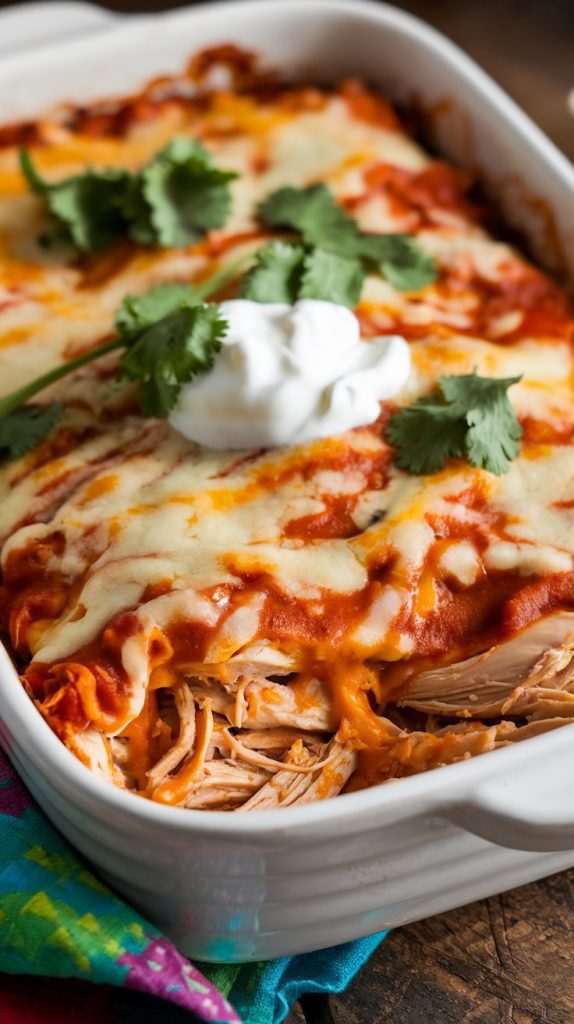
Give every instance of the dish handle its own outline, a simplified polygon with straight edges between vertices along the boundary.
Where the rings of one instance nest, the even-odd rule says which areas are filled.
[[[569,742],[542,763],[534,757],[530,765],[522,765],[513,772],[493,776],[478,783],[476,787],[448,807],[444,813],[455,824],[497,845],[525,851],[550,852],[574,850],[574,733],[567,726],[565,731],[570,733]]]

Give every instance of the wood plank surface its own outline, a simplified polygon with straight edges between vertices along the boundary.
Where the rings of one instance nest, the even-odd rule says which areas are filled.
[[[390,935],[344,994],[326,1000],[314,998],[304,1003],[306,1018],[301,1008],[292,1011],[287,1024],[351,1024],[573,1024],[574,1016],[574,870],[400,929]]]

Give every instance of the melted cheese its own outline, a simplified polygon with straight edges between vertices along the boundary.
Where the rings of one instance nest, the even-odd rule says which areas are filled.
[[[379,276],[369,275],[358,312],[368,334],[398,330],[412,339],[413,373],[398,402],[409,403],[434,387],[439,374],[478,372],[496,376],[523,375],[510,396],[527,429],[522,454],[502,478],[455,463],[431,477],[415,478],[390,467],[390,455],[378,426],[293,449],[239,455],[198,449],[165,426],[121,411],[124,395],[108,382],[114,359],[86,369],[51,390],[68,406],[62,427],[72,441],[3,468],[0,474],[2,563],[21,647],[38,664],[107,661],[128,680],[125,708],[108,730],[115,733],[143,707],[158,636],[174,665],[193,664],[195,673],[208,675],[219,664],[254,666],[261,651],[266,666],[294,670],[339,658],[393,661],[472,647],[481,641],[468,606],[491,608],[491,621],[502,621],[505,603],[535,578],[572,572],[574,497],[571,322],[558,292],[510,247],[489,237],[461,200],[432,185],[435,164],[398,127],[359,114],[343,93],[321,96],[312,110],[279,96],[266,102],[221,90],[198,107],[168,106],[118,134],[98,138],[52,123],[34,154],[41,171],[55,180],[89,165],[138,168],[176,133],[200,137],[221,167],[236,170],[232,215],[224,228],[202,243],[177,251],[120,247],[75,264],[39,247],[36,238],[45,221],[41,203],[24,188],[13,147],[0,150],[0,394],[8,391],[111,334],[116,309],[126,293],[140,293],[163,280],[194,280],[260,243],[237,235],[257,231],[256,206],[273,188],[326,181],[368,231],[414,231],[437,260],[442,279],[419,294],[400,293]],[[366,699],[350,690],[336,705],[366,715]]]

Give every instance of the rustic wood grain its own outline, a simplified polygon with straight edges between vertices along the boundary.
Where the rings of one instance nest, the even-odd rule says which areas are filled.
[[[303,1001],[304,1019],[299,1008],[286,1019],[291,1024],[380,1024],[573,1024],[574,1012],[574,870],[403,928],[391,934],[345,993],[328,1001],[314,996]]]

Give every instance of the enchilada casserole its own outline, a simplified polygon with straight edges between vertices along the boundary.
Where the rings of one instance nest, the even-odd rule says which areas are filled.
[[[330,90],[280,84],[244,52],[225,47],[196,56],[183,76],[152,82],[141,94],[0,129],[0,402],[68,361],[78,368],[41,391],[33,412],[21,404],[20,434],[7,443],[0,418],[0,442],[13,456],[0,467],[3,635],[32,700],[56,734],[81,761],[113,783],[161,803],[208,810],[250,811],[316,800],[458,761],[574,721],[574,438],[572,312],[566,293],[508,243],[494,239],[465,174],[424,153],[385,100],[354,80]],[[158,391],[139,398],[131,360],[118,378],[117,332],[139,300],[161,285],[214,285],[209,297],[222,311],[240,295],[255,298],[253,268],[316,257],[308,214],[270,214],[269,196],[321,203],[322,230],[335,205],[354,240],[385,236],[400,240],[388,261],[336,264],[337,288],[359,323],[362,344],[396,335],[409,343],[411,373],[373,422],[295,443],[229,449],[195,443],[160,412]],[[165,186],[166,155],[196,162],[188,188],[195,198],[184,225],[170,221],[175,185]],[[45,412],[50,428],[31,446],[24,435]],[[492,382],[460,412],[460,402],[478,380]],[[415,251],[423,274],[409,277],[402,265]],[[294,299],[332,299],[334,293],[301,289]],[[127,206],[108,201],[106,181],[115,197],[125,187]],[[81,174],[85,193],[64,191]],[[467,433],[484,429],[473,449]]]

